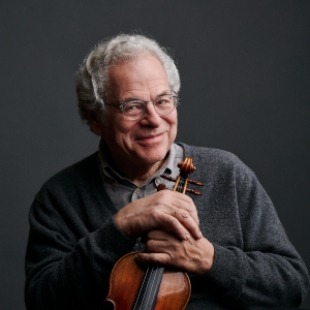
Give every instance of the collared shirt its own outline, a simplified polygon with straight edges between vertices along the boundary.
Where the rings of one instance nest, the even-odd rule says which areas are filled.
[[[100,143],[99,150],[99,159],[101,167],[101,174],[104,182],[103,183],[108,194],[117,209],[120,209],[127,204],[137,199],[142,198],[156,192],[158,184],[164,184],[168,188],[172,188],[174,183],[161,177],[164,174],[175,179],[179,174],[178,163],[183,160],[183,154],[184,152],[182,147],[174,143],[171,147],[167,158],[162,167],[148,180],[138,186],[125,177],[121,175],[109,164],[108,159],[104,152],[104,148],[103,143]]]

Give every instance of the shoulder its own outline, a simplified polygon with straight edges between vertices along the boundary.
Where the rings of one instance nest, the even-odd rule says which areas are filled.
[[[214,164],[225,165],[244,165],[244,164],[237,155],[236,155],[231,152],[224,150],[215,148],[211,148],[199,146],[187,145],[189,144],[180,143],[180,144],[184,149],[185,156],[190,156],[194,158],[198,161],[208,162]]]
[[[197,168],[197,172],[203,174],[208,173],[208,175],[216,176],[221,177],[244,178],[246,177],[251,179],[256,177],[254,173],[238,156],[231,152],[224,150],[220,149],[189,145],[183,143],[179,143],[184,149],[184,155],[192,157],[194,164]]]
[[[87,186],[91,180],[95,181],[100,179],[100,174],[98,166],[98,152],[95,153],[63,169],[48,179],[43,185],[40,190],[41,193],[53,189],[62,191],[71,189],[76,188]]]

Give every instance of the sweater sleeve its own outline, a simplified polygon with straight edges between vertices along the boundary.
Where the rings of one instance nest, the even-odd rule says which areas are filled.
[[[231,217],[220,230],[222,234],[230,234],[236,236],[235,241],[219,242],[214,237],[215,257],[214,266],[204,278],[209,288],[218,296],[226,296],[230,302],[238,307],[266,308],[271,307],[295,307],[300,305],[306,295],[309,284],[309,277],[305,265],[296,250],[290,242],[280,221],[272,202],[252,171],[236,158],[233,158],[234,165],[233,169],[228,169],[229,173],[225,173],[216,182],[222,183],[222,188],[218,193],[222,196],[218,200],[220,205],[225,209],[218,218],[224,219],[223,213]]]
[[[35,199],[30,210],[30,230],[26,258],[26,277],[25,296],[27,309],[31,310],[80,309],[102,309],[108,286],[109,274],[115,261],[124,254],[130,252],[135,244],[134,240],[122,234],[115,226],[113,220],[113,210],[109,208],[103,198],[94,190],[95,184],[87,182],[79,185],[75,178],[68,187],[68,180],[73,180],[71,175],[67,179],[57,178],[57,182],[48,182],[48,186],[44,186]]]

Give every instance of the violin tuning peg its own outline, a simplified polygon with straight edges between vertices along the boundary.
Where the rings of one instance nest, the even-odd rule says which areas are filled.
[[[196,190],[191,189],[187,188],[186,191],[186,192],[196,195],[202,195],[202,193]]]
[[[201,182],[196,180],[188,179],[188,183],[190,183],[198,186],[202,186],[205,185]]]

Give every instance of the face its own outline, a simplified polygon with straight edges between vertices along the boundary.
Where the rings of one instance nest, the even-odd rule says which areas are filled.
[[[158,165],[164,160],[171,145],[175,140],[177,132],[177,112],[175,108],[169,115],[159,116],[154,109],[154,105],[148,102],[145,116],[141,119],[137,121],[127,120],[124,116],[121,111],[110,106],[106,107],[107,121],[106,125],[101,125],[99,134],[101,135],[109,149],[112,158],[116,164],[119,163],[125,165],[142,165],[147,166]],[[112,94],[109,101],[114,104],[131,99],[141,99],[146,101],[150,101],[154,99],[159,95],[170,90],[166,73],[162,65],[155,57],[148,55],[143,55],[132,61],[111,66],[109,72]]]

